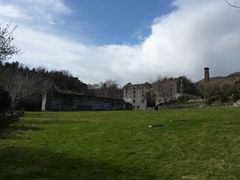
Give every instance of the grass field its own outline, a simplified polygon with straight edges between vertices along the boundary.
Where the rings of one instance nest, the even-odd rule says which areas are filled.
[[[36,113],[28,112],[22,117],[20,121],[13,124],[8,128],[1,130],[0,137],[0,179],[105,179],[164,179],[168,180],[173,179],[227,179],[231,180],[240,179],[240,109],[236,108],[212,108],[210,109],[193,109],[150,111],[78,112],[56,112]],[[155,127],[149,128],[149,125],[159,125]]]

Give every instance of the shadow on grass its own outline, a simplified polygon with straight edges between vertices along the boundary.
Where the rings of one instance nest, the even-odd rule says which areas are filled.
[[[28,114],[24,115],[25,118],[29,118],[32,120],[30,121],[26,121],[23,123],[28,124],[42,124],[40,125],[50,124],[63,125],[74,124],[91,123],[92,121],[83,120],[79,119],[69,119],[65,118],[63,119],[59,116],[50,116],[42,114],[38,115],[37,113],[37,115],[33,114]]]
[[[14,124],[4,127],[0,128],[0,141],[1,139],[16,138],[18,134],[24,131],[39,131],[44,129],[38,127],[32,126],[28,126],[15,124],[13,123]]]
[[[232,121],[234,122],[228,122],[222,124],[229,125],[240,125],[240,121]]]
[[[35,113],[37,112],[33,113],[29,112],[27,113],[25,113],[24,116],[27,117],[34,117],[32,118],[41,117],[49,117],[50,115],[43,113]]]
[[[42,119],[36,119],[30,122],[23,122],[26,124],[34,124],[38,125],[36,124],[43,125],[53,124],[60,125],[69,125],[76,124],[91,123],[90,121],[77,120],[65,119],[44,119],[46,120]]]
[[[30,148],[16,147],[7,147],[9,148],[0,149],[0,179],[153,179],[154,177],[147,170],[139,168],[128,167],[124,167],[116,165],[111,165],[107,163],[101,162],[95,159],[91,160],[92,161],[70,157],[63,153],[54,153],[49,151],[43,150],[38,150]]]

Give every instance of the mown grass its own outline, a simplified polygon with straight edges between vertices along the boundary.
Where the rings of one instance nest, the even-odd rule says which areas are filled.
[[[0,179],[168,179],[228,179],[232,180],[236,179],[240,179],[240,109],[236,108],[207,108],[205,109],[189,109],[173,110],[151,111],[125,111],[103,112],[58,112],[34,113],[28,112],[22,117],[20,121],[13,124],[8,129],[2,129],[0,135]],[[148,125],[163,125],[151,128]]]

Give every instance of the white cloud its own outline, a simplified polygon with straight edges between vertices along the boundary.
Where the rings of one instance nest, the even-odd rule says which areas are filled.
[[[65,15],[70,13],[70,9],[64,4],[62,0],[20,0],[22,1],[16,0],[8,0],[7,2],[3,0],[0,0],[0,17],[3,18],[3,17],[12,19],[22,23],[35,24],[54,24],[62,20],[57,16],[61,15]]]
[[[79,42],[75,42],[53,34],[48,34],[34,30],[29,26],[20,25],[16,32],[16,42],[20,48],[24,50],[24,54],[17,58],[22,62],[33,65],[41,65],[49,67],[53,69],[67,69],[82,80],[91,83],[97,82],[108,79],[115,79],[123,83],[130,81],[135,82],[143,82],[159,75],[177,76],[182,75],[186,75],[195,80],[202,78],[202,70],[204,66],[209,66],[213,75],[225,75],[240,69],[240,53],[239,49],[240,45],[240,13],[226,5],[224,1],[216,0],[176,0],[173,5],[177,8],[172,12],[162,17],[156,18],[153,23],[151,29],[151,35],[145,38],[143,42],[137,45],[108,45],[102,46],[90,45]],[[54,12],[64,12],[64,4],[59,4]],[[34,0],[23,0],[29,3]],[[38,3],[47,2],[38,0]],[[52,0],[53,3],[58,1]]]
[[[62,0],[22,0],[26,3],[33,7],[33,6],[37,6],[39,8],[37,9],[42,9],[43,7],[48,9],[52,9],[50,10],[53,11],[63,13],[69,13],[70,11],[68,7],[64,4]]]
[[[30,18],[26,16],[21,13],[19,8],[17,6],[13,5],[4,5],[0,4],[0,17],[7,19],[7,18],[10,19],[28,19]]]

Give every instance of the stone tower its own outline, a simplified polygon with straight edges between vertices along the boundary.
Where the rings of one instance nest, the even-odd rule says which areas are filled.
[[[205,82],[208,82],[210,80],[209,71],[209,67],[205,67],[204,70],[204,78]]]

